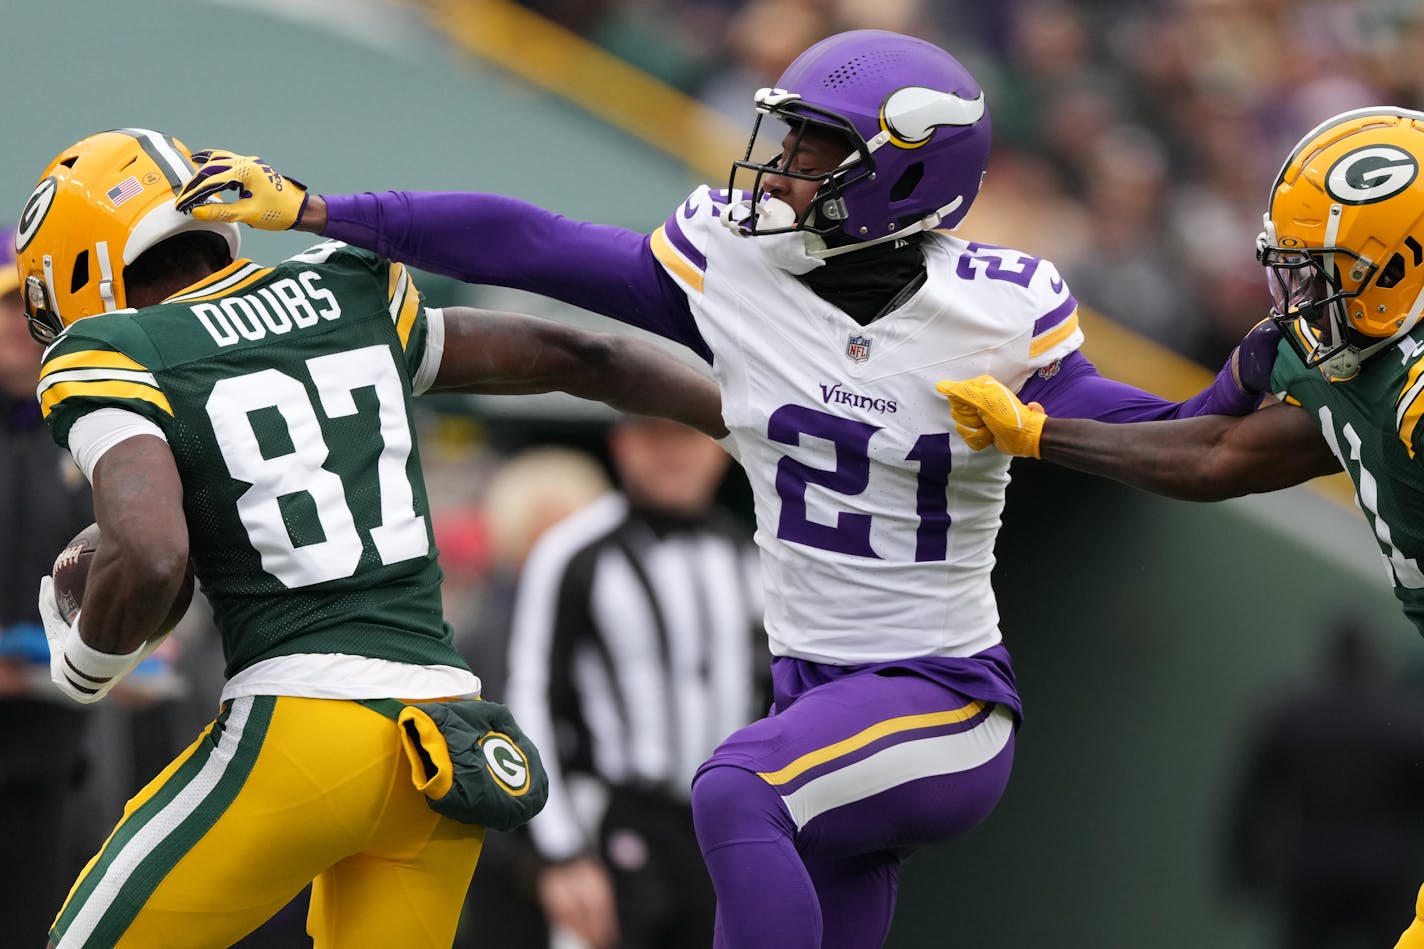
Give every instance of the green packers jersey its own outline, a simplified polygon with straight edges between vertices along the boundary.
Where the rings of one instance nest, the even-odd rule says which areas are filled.
[[[1307,368],[1290,344],[1282,340],[1272,376],[1272,389],[1310,412],[1319,422],[1322,433],[1354,483],[1358,503],[1368,520],[1390,569],[1396,593],[1408,618],[1424,633],[1424,521],[1424,427],[1419,424],[1424,411],[1424,342],[1412,337],[1424,335],[1418,331],[1392,348],[1372,356],[1353,379],[1329,382],[1317,368]]]
[[[78,320],[46,351],[39,390],[42,408],[56,440],[67,446],[72,426],[84,415],[106,408],[138,413],[163,429],[181,474],[192,560],[223,637],[228,676],[264,658],[301,653],[341,653],[417,664],[465,667],[442,617],[438,564],[412,422],[412,383],[426,351],[427,318],[420,296],[403,265],[330,241],[269,269],[241,260],[156,306]]]

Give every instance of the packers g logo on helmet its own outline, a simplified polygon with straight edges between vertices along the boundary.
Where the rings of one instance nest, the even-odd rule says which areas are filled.
[[[170,237],[189,231],[209,231],[225,239],[231,257],[238,256],[239,236],[237,225],[198,221],[175,210],[173,197],[195,171],[188,148],[175,138],[147,129],[132,128],[105,131],[86,138],[65,149],[47,166],[22,212],[16,237],[16,249],[31,335],[46,344],[79,319],[128,307],[124,270],[146,251]]]
[[[16,232],[14,249],[16,253],[24,251],[37,232],[52,206],[57,188],[57,179],[51,176],[43,179],[27,201],[21,213]]]
[[[1287,159],[1273,187],[1258,246],[1258,258],[1267,269],[1275,320],[1307,366],[1319,367],[1331,380],[1349,379],[1359,372],[1362,362],[1412,332],[1424,314],[1424,183],[1418,174],[1424,157],[1424,113],[1389,107],[1375,107],[1342,113],[1324,122],[1300,141]]]
[[[1326,175],[1325,188],[1329,195],[1344,204],[1359,205],[1382,201],[1402,191],[1410,185],[1418,175],[1419,163],[1415,156],[1400,148],[1386,145],[1364,147],[1350,152],[1335,162]]]

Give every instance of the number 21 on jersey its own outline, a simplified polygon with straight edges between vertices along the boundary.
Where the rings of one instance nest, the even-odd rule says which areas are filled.
[[[880,427],[804,406],[785,405],[773,412],[768,423],[768,437],[783,444],[798,445],[803,434],[825,439],[835,445],[835,467],[828,469],[814,467],[784,455],[778,463],[775,485],[782,502],[777,537],[796,543],[855,556],[880,559],[871,544],[871,515],[861,513],[839,512],[835,524],[822,524],[808,519],[806,495],[808,485],[817,485],[843,497],[858,495],[870,488],[870,442]],[[917,463],[916,502],[919,520],[916,533],[915,562],[942,561],[947,557],[950,517],[946,490],[951,468],[951,433],[921,434],[905,459]]]

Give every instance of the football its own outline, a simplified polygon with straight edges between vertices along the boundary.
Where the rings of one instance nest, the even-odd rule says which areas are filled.
[[[81,608],[88,574],[100,540],[100,527],[92,523],[69,541],[56,558],[51,573],[56,604],[67,621],[72,623]],[[194,591],[194,575],[190,560],[183,580],[172,605],[159,630],[164,633],[172,630],[182,618],[191,602]]]

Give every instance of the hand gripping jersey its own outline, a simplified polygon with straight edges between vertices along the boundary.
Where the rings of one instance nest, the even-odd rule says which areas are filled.
[[[841,665],[926,656],[969,656],[999,643],[998,615],[990,580],[1010,458],[995,451],[972,452],[956,432],[932,380],[991,374],[1016,391],[1033,372],[1071,354],[1082,342],[1074,300],[1052,264],[1010,249],[971,243],[939,231],[924,237],[928,279],[907,303],[863,327],[776,265],[768,238],[748,238],[723,225],[727,194],[702,187],[652,236],[652,252],[685,291],[699,330],[714,355],[713,370],[722,388],[724,417],[754,492],[759,546],[768,590],[766,625],[773,654]]]
[[[441,615],[440,578],[411,418],[411,396],[429,386],[440,359],[426,356],[431,321],[404,266],[330,241],[268,269],[243,259],[158,305],[78,320],[46,351],[38,393],[54,438],[66,446],[74,426],[91,413],[117,408],[145,417],[165,434],[181,474],[192,558],[223,638],[229,677],[259,660],[301,653],[339,653],[420,665],[464,666]]]
[[[1424,424],[1424,343],[1418,330],[1363,363],[1358,375],[1348,380],[1329,382],[1317,368],[1307,368],[1289,342],[1282,339],[1270,384],[1279,397],[1297,403],[1315,417],[1328,444],[1354,483],[1358,505],[1365,514],[1381,550],[1406,616],[1424,633],[1424,456]],[[1307,331],[1298,320],[1292,329],[1303,336]]]

